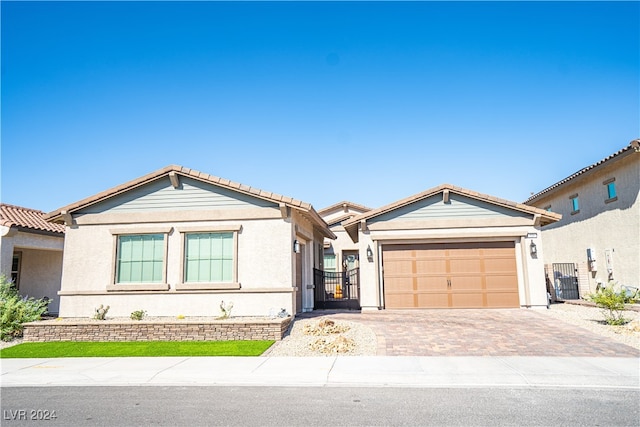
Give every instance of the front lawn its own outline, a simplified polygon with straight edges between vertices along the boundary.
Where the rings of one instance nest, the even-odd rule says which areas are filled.
[[[185,341],[180,342],[158,341],[124,342],[67,342],[24,343],[0,350],[0,358],[49,358],[72,357],[148,357],[191,356],[259,356],[271,346],[275,341],[270,340],[266,341]]]

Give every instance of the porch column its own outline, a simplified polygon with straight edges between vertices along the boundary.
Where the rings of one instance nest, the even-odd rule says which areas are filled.
[[[0,226],[0,275],[4,275],[9,280],[11,280],[11,272],[14,248],[14,240],[13,236],[16,234],[16,230],[5,226]]]

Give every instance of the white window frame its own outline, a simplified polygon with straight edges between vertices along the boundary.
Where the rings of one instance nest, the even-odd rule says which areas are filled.
[[[193,227],[181,227],[176,229],[180,234],[181,247],[180,266],[180,281],[176,286],[176,290],[217,290],[240,289],[241,286],[238,280],[238,236],[242,229],[242,225],[233,224],[225,225]],[[194,233],[233,233],[233,256],[232,279],[230,282],[186,282],[186,235]]]

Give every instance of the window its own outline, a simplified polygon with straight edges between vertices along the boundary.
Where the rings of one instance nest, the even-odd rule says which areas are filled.
[[[603,182],[604,183],[602,184],[606,186],[607,196],[607,200],[606,198],[605,203],[609,203],[614,201],[617,200],[617,195],[615,183],[615,178],[613,178],[608,180]]]
[[[164,275],[165,234],[156,234],[124,235],[118,236],[116,255],[116,284],[157,283],[162,283]]]
[[[15,288],[19,290],[20,276],[21,259],[22,253],[20,252],[15,252],[12,259],[11,276],[11,280]]]
[[[577,194],[574,195],[570,197],[570,198],[572,209],[571,214],[575,214],[579,212],[579,199]]]
[[[227,283],[234,282],[234,232],[217,232],[215,233],[191,233],[185,234],[185,246],[184,283]]]
[[[551,205],[548,205],[543,208],[543,209],[548,212],[551,212]]]
[[[331,272],[335,272],[337,267],[336,262],[336,255],[334,254],[325,254],[324,257],[324,271]]]

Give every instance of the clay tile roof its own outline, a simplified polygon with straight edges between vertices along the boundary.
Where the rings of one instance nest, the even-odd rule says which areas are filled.
[[[596,168],[617,158],[621,158],[624,155],[629,155],[632,153],[640,152],[640,139],[632,140],[629,145],[623,148],[601,160],[578,171],[561,180],[541,191],[532,195],[522,203],[528,204],[560,187],[566,183],[573,180],[582,175]]]
[[[8,227],[16,227],[26,229],[50,232],[64,234],[65,229],[64,225],[52,223],[45,220],[44,217],[45,213],[41,211],[7,204],[0,204],[0,225]]]

